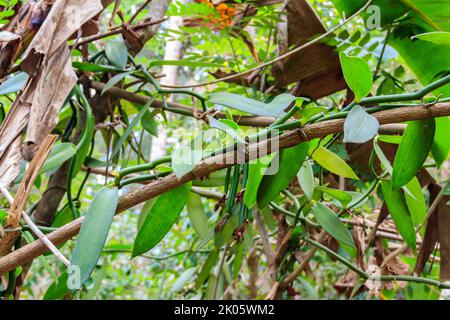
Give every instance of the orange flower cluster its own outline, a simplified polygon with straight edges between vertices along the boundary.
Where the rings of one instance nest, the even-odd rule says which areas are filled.
[[[236,8],[223,3],[216,5],[210,0],[195,0],[195,2],[200,3],[205,3],[209,6],[211,7],[215,7],[215,10],[219,13],[219,17],[212,15],[209,16],[210,20],[210,22],[220,29],[224,29],[225,28],[231,26],[234,17],[236,12]]]

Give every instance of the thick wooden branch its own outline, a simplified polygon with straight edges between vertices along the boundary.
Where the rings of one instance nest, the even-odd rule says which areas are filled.
[[[123,99],[137,104],[144,105],[149,101],[149,97],[133,93],[119,88],[114,86],[104,93],[110,95],[114,97]],[[276,120],[274,118],[261,116],[240,116],[234,115],[234,121],[241,125],[245,126],[262,127],[266,127],[273,123]],[[194,110],[189,106],[175,102],[168,101],[167,106],[172,109],[167,111],[175,112],[171,110],[180,111],[185,111],[184,115],[194,116]],[[105,86],[105,84],[101,82],[91,81],[90,86],[94,89],[101,92]],[[161,100],[156,100],[152,103],[151,107],[156,108],[163,108],[163,104]],[[218,112],[213,115],[218,118],[226,118],[225,114],[221,112]]]
[[[117,210],[120,213],[145,201],[192,180],[208,176],[212,172],[233,166],[236,162],[236,152],[227,153],[206,159],[196,166],[193,171],[179,180],[173,174],[148,184],[133,192],[121,196]],[[373,114],[381,124],[386,124],[446,116],[450,116],[450,103],[441,103],[427,107],[405,107],[377,112]],[[343,131],[344,119],[336,119],[309,125],[301,129],[296,129],[285,133],[279,137],[279,147],[283,149],[296,145],[304,141],[322,137]],[[0,259],[0,275],[28,262],[49,250],[40,240],[38,240],[19,249]],[[56,245],[63,243],[77,235],[84,218],[82,217],[49,234],[48,238]],[[249,160],[256,158],[256,150],[260,151],[259,158],[270,152],[266,145],[274,142],[274,138],[259,143],[251,144],[248,148]]]

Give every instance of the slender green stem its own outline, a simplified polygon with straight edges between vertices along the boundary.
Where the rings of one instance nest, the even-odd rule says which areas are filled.
[[[360,269],[349,261],[325,246],[318,242],[308,238],[307,237],[306,241],[313,245],[322,250],[340,262],[360,276],[361,278],[366,279],[384,281],[403,281],[408,282],[421,283],[429,285],[434,286],[440,289],[450,289],[450,283],[426,278],[410,276],[376,276],[370,275]]]
[[[166,156],[155,160],[148,163],[138,165],[125,168],[119,171],[115,179],[115,184],[118,185],[120,184],[120,180],[127,175],[139,172],[148,171],[153,169],[162,164],[166,163],[170,163],[172,160],[171,156]]]

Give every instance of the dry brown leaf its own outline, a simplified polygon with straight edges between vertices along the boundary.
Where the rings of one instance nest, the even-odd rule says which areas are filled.
[[[21,37],[19,35],[9,32],[5,31],[1,31],[0,34],[0,80],[5,77],[8,73],[12,66],[20,46],[21,41]]]
[[[446,204],[450,199],[450,197],[444,197],[440,202],[437,209],[438,213],[439,238],[440,248],[440,278],[445,281],[450,280],[450,207]]]
[[[20,153],[21,137],[19,136],[11,143],[4,154],[5,160],[0,163],[2,163],[0,173],[0,187],[8,187],[16,178],[19,175],[20,171],[21,162],[22,158]]]
[[[100,0],[63,0],[55,2],[45,0],[36,5],[27,9],[32,13],[25,15],[28,22],[36,15],[45,20],[26,51],[26,56],[21,65],[22,69],[30,75],[23,91],[17,98],[0,129],[0,173],[5,170],[11,162],[10,157],[17,159],[18,148],[15,144],[15,150],[8,149],[11,143],[21,135],[24,128],[28,124],[26,143],[21,154],[28,160],[32,159],[43,138],[49,134],[56,123],[58,112],[77,80],[76,75],[71,67],[70,54],[66,41],[87,22],[104,10]],[[48,8],[51,4],[53,5],[47,15]],[[13,174],[7,180],[15,179]],[[25,23],[25,27],[31,23]]]
[[[439,207],[430,214],[427,222],[425,232],[423,239],[422,244],[419,251],[414,272],[418,275],[421,274],[426,263],[434,249],[439,238],[439,225],[438,227],[439,219],[438,213]],[[438,195],[441,189],[437,184],[432,184],[429,186],[430,196],[430,204],[434,201]]]
[[[50,135],[45,139],[33,160],[30,164],[19,186],[15,196],[14,201],[9,211],[6,227],[9,229],[14,229],[20,226],[20,220],[24,207],[32,188],[41,168],[50,152],[53,145],[57,139],[57,135]],[[7,232],[4,237],[0,239],[0,257],[5,255],[10,252],[20,233],[19,231]]]

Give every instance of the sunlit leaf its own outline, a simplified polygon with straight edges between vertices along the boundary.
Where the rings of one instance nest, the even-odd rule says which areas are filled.
[[[341,52],[339,56],[341,64],[345,79],[348,85],[355,95],[355,100],[358,102],[369,94],[373,83],[373,77],[369,66],[365,60],[357,57],[348,56],[345,52]]]
[[[321,146],[320,146],[314,150],[311,156],[318,164],[327,170],[331,172],[340,176],[352,179],[359,179],[351,168],[347,163],[334,153],[327,149]]]
[[[432,32],[420,34],[413,37],[413,39],[419,39],[430,42],[435,44],[447,46],[450,46],[450,32],[436,31],[438,32]]]

